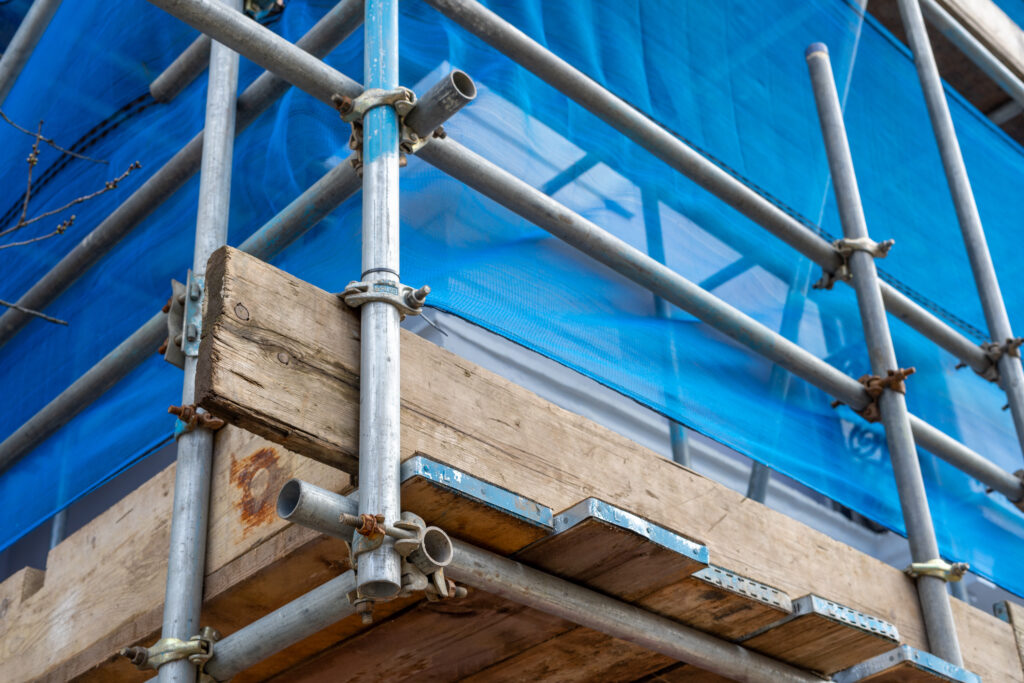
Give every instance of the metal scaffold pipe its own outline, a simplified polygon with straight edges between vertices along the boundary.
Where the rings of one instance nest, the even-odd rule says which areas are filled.
[[[200,75],[207,67],[209,63],[211,47],[211,40],[208,36],[200,35],[160,74],[150,84],[149,90],[151,95],[157,102],[166,103],[171,101]]]
[[[1024,374],[1019,355],[1013,344],[1013,334],[972,190],[918,0],[899,0],[898,5],[911,49],[956,212],[960,228],[990,335],[994,344],[1001,346],[1001,354],[998,359],[999,383],[1006,393],[1019,443],[1024,452]]]
[[[342,523],[342,515],[358,515],[358,496],[343,496],[297,479],[291,479],[283,486],[278,495],[276,506],[277,513],[280,518],[302,526],[316,528],[322,532],[350,543],[355,528]]]
[[[137,189],[116,209],[85,237],[18,300],[18,305],[35,310],[43,310],[115,245],[182,187],[200,168],[204,135],[201,131]],[[309,30],[293,47],[316,57],[325,56],[353,32],[363,21],[363,0],[342,0]],[[269,72],[260,75],[238,98],[235,130],[237,135],[252,123],[290,88],[289,82]],[[11,309],[0,315],[0,346],[6,343],[26,324],[33,319],[30,315]],[[238,17],[243,21],[265,29],[246,17]]]
[[[825,44],[815,43],[807,49],[806,56],[831,173],[844,238],[853,248],[849,262],[873,374],[880,379],[890,376],[901,377],[885,311],[877,284],[878,275],[871,250],[872,244],[867,228],[828,52]],[[883,423],[913,562],[923,563],[940,558],[939,551],[907,410],[903,378],[886,384],[877,400],[881,419]],[[962,666],[962,658],[945,580],[935,576],[918,576],[917,587],[928,638],[933,653],[958,666]]]
[[[166,314],[157,313],[71,385],[0,443],[0,473],[41,443],[152,355],[167,334]],[[238,249],[268,261],[360,190],[362,181],[353,164],[354,156],[337,165],[243,242]],[[472,100],[475,88],[467,75],[455,70],[421,98],[417,106],[428,106],[436,115],[417,120],[423,128],[415,130],[423,137]],[[463,95],[453,98],[451,89],[457,87]],[[444,102],[445,106],[436,106],[435,98]],[[413,116],[415,109],[407,115],[407,120]]]
[[[359,433],[359,510],[360,514],[381,515],[386,523],[393,524],[400,517],[400,311],[388,301],[369,301],[361,306],[361,359]],[[400,281],[399,260],[399,124],[396,110],[389,106],[378,106],[367,111],[362,122],[363,187],[362,240],[362,281],[396,289]],[[364,27],[364,70],[367,88],[390,90],[398,87],[398,0],[366,0]],[[385,538],[381,546],[358,556],[357,581],[360,594],[370,598],[390,598],[401,590],[401,558],[395,550],[393,539]]]
[[[213,655],[205,667],[205,672],[216,681],[227,681],[251,666],[355,613],[347,595],[356,589],[355,575],[349,570],[243,628],[217,642],[213,650]]]
[[[818,677],[735,644],[546,573],[453,539],[453,559],[444,569],[451,578],[496,595],[642,646],[660,653],[740,681],[821,681]],[[347,496],[324,491],[314,493],[307,483],[301,490],[308,495],[332,499],[331,504],[294,498],[294,491],[281,493],[288,498],[286,507],[297,506],[320,511],[319,515],[309,514],[297,521],[304,526],[330,535],[338,526],[333,514],[334,508],[345,505],[347,500],[360,496],[358,491]],[[295,624],[287,641],[282,638],[276,641],[280,649],[310,634]],[[253,637],[246,638],[251,648],[260,648],[262,658],[274,654]],[[305,596],[277,611],[295,613],[295,603],[309,604]],[[219,657],[223,641],[217,644],[211,666]],[[221,671],[208,665],[208,672]],[[238,673],[241,669],[233,668],[231,673]],[[240,643],[232,651],[241,650]],[[269,619],[273,614],[255,623]]]
[[[2,106],[56,12],[61,4],[61,0],[34,0],[0,59],[0,106]]]
[[[454,556],[445,573],[451,578],[476,588],[632,643],[734,680],[751,682],[822,681],[815,675],[727,641],[616,599],[457,540],[453,540]]]
[[[518,63],[690,179],[818,264],[826,272],[833,273],[842,261],[834,247],[784,211],[751,189],[636,109],[548,50],[475,0],[426,0],[437,10]],[[885,303],[891,313],[978,372],[984,372],[992,364],[981,348],[885,282],[880,282]]]
[[[163,620],[162,637],[186,640],[198,633],[203,591],[213,450],[213,431],[199,425],[178,435],[174,496]],[[201,300],[207,262],[214,251],[226,243],[228,231],[239,56],[227,47],[215,42],[211,46],[193,264],[188,284],[188,297]],[[184,683],[196,680],[195,665],[186,658],[164,663],[158,670],[160,683]],[[195,383],[198,354],[197,349],[185,352],[182,406],[195,404]],[[222,0],[225,7],[241,15],[242,0]]]

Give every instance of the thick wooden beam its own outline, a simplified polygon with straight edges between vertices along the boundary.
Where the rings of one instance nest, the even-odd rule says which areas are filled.
[[[795,596],[813,593],[895,624],[907,644],[928,648],[913,583],[904,573],[685,469],[611,431],[561,408],[420,338],[407,333],[402,336],[402,459],[421,453],[532,498],[555,510],[564,510],[587,496],[606,500],[687,537],[707,543],[714,563]],[[300,452],[326,460],[354,454],[357,425],[355,394],[358,375],[358,321],[336,296],[227,247],[213,256],[223,273],[220,289],[209,288],[211,316],[204,323],[201,401],[204,407]],[[985,676],[1024,681],[1008,624],[956,600],[954,606],[967,668]],[[245,316],[236,315],[239,302],[245,307]]]
[[[1024,79],[1024,31],[991,0],[937,0],[938,4],[980,41],[999,59],[1019,77]]]

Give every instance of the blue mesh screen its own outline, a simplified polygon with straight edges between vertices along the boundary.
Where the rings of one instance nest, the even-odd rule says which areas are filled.
[[[969,336],[984,340],[984,323],[910,55],[879,26],[845,1],[658,0],[581,3],[564,0],[494,0],[496,11],[829,239],[841,234],[803,56],[805,45],[821,40],[830,46],[872,236],[897,242],[881,266],[885,277]],[[557,360],[813,488],[898,532],[904,532],[883,434],[823,394],[677,309],[660,317],[653,296],[415,158],[402,175],[402,280],[433,287],[429,302]],[[852,289],[813,290],[818,268],[524,70],[420,3],[401,4],[401,81],[421,93],[452,67],[464,68],[478,82],[479,98],[446,127],[453,137],[856,378],[869,368]],[[145,95],[148,83],[194,38],[195,32],[139,0],[126,0],[116,13],[98,3],[64,3],[4,108],[26,126],[45,118],[47,133],[66,143],[94,133],[87,154],[110,161],[105,167],[74,159],[34,193],[33,211],[41,211],[86,193],[137,159],[144,165],[122,188],[76,208],[77,221],[67,235],[0,252],[4,270],[0,298],[14,300],[202,127],[206,81],[200,79],[171,104],[152,104]],[[35,320],[1,350],[2,436],[7,436],[151,316],[167,300],[170,278],[182,279],[191,259],[198,178],[193,179],[46,310],[71,322],[66,328]],[[14,504],[0,532],[1,547],[168,439],[173,421],[163,410],[180,399],[181,373],[155,355],[0,478],[0,495]],[[236,245],[347,154],[348,129],[329,108],[293,90],[237,139],[229,242]],[[1002,393],[897,320],[892,323],[900,364],[919,368],[907,389],[910,410],[1012,472],[1022,461]],[[1023,596],[1024,514],[973,480],[923,451],[922,463],[943,554]],[[1024,203],[1017,186],[1024,167],[1021,148],[952,91],[949,99],[1012,320],[1024,320],[1016,228]],[[336,292],[359,273],[360,201],[356,197],[273,260],[278,266]],[[5,210],[20,200],[30,138],[1,126]],[[294,41],[333,3],[293,0],[271,29]],[[355,35],[327,60],[353,78],[362,79],[361,35]],[[242,86],[260,71],[243,60]],[[38,168],[56,164],[58,154],[47,149]]]

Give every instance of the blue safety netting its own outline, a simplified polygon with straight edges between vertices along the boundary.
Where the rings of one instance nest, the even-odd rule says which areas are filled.
[[[841,234],[803,56],[805,45],[821,40],[830,46],[870,228],[875,239],[896,238],[897,247],[880,266],[888,280],[973,339],[984,340],[984,323],[910,56],[885,30],[846,1],[645,0],[581,3],[566,0],[500,0],[489,6],[829,239]],[[883,434],[819,392],[678,309],[662,318],[652,295],[413,157],[402,175],[402,281],[432,286],[431,303],[557,360],[811,487],[900,533],[903,527]],[[820,273],[807,260],[524,70],[419,2],[401,3],[401,81],[421,93],[453,66],[466,70],[478,82],[479,98],[446,127],[453,137],[856,378],[869,369],[853,291],[841,285],[829,292],[809,288]],[[1,252],[0,298],[15,300],[202,127],[206,81],[201,78],[171,104],[152,104],[147,85],[196,35],[142,0],[126,0],[115,9],[96,3],[64,3],[3,109],[29,128],[43,118],[46,133],[64,144],[87,139],[86,153],[110,165],[41,155],[31,215],[90,192],[137,159],[144,165],[118,189],[74,208],[76,223],[64,236]],[[2,437],[8,435],[143,323],[168,299],[170,278],[182,279],[191,260],[198,178],[194,178],[46,310],[71,323],[67,328],[35,320],[1,350]],[[154,356],[0,477],[0,496],[12,503],[0,534],[1,548],[168,439],[173,423],[163,408],[180,400],[181,373],[158,357]],[[229,243],[237,245],[347,154],[348,127],[323,104],[294,89],[237,139]],[[919,369],[909,382],[908,402],[915,413],[1012,472],[1022,460],[1001,392],[897,320],[892,321],[899,362]],[[1024,516],[1005,499],[928,454],[921,456],[942,553],[1023,596]],[[1024,164],[1021,148],[952,91],[949,99],[1012,320],[1024,321],[1016,227],[1024,202],[1017,188]],[[323,288],[339,292],[359,271],[360,201],[354,197],[272,261]],[[17,214],[30,138],[2,126],[4,209]],[[269,28],[295,41],[333,2],[293,0]],[[362,78],[361,33],[355,35],[326,60],[353,78]],[[260,69],[242,60],[243,87]],[[45,221],[24,236],[45,235],[54,225]]]

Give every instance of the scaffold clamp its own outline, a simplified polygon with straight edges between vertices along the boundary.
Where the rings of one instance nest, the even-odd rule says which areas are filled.
[[[969,564],[964,562],[948,563],[940,558],[939,558],[920,563],[913,563],[904,571],[910,576],[916,578],[922,576],[933,576],[942,579],[947,582],[959,582],[963,576],[969,569]]]
[[[872,423],[880,421],[881,416],[878,401],[883,392],[888,389],[902,394],[906,393],[905,379],[916,372],[916,367],[887,370],[887,377],[866,374],[861,376],[858,380],[864,387],[870,400],[862,409],[853,409],[867,421]],[[836,400],[831,403],[833,409],[844,403],[842,401]]]
[[[215,431],[225,426],[225,421],[206,412],[200,412],[195,404],[179,406],[170,406],[167,412],[178,417],[175,423],[174,432],[174,437],[176,441],[184,434],[192,431],[197,427]]]
[[[355,308],[370,302],[384,302],[393,305],[399,312],[402,320],[408,315],[417,315],[421,313],[424,301],[431,290],[429,286],[424,286],[418,289],[390,280],[381,280],[376,282],[356,281],[350,282],[340,295],[345,303],[350,307]]]
[[[187,659],[201,671],[213,654],[214,643],[222,637],[218,631],[210,627],[203,627],[198,635],[192,636],[188,641],[175,638],[162,638],[149,648],[138,646],[120,649],[119,654],[127,658],[140,670],[157,670],[163,665],[169,662]]]
[[[891,239],[880,242],[876,242],[867,237],[859,238],[844,238],[835,240],[832,244],[840,258],[840,265],[832,272],[825,272],[819,280],[813,285],[814,289],[831,289],[838,280],[849,281],[852,276],[849,266],[849,258],[856,251],[863,251],[875,258],[885,258],[896,241]]]

